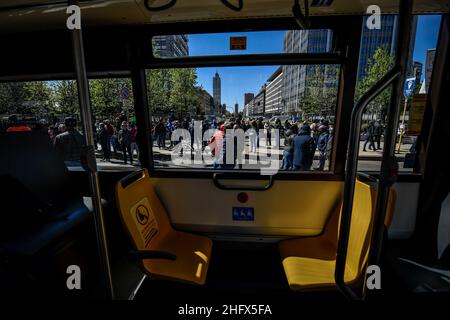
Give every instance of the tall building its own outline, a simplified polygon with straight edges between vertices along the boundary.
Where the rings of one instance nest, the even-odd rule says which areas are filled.
[[[220,106],[221,104],[221,79],[217,71],[216,71],[215,75],[213,78],[213,96],[214,102],[216,106]]]
[[[237,116],[239,112],[239,110],[238,103],[235,103],[235,115]]]
[[[188,40],[187,35],[160,35],[158,36],[154,36],[152,40],[153,46],[153,51],[155,55],[166,58],[187,56],[189,55]]]
[[[282,67],[279,67],[269,78],[267,81],[266,91],[265,106],[265,115],[271,115],[280,114],[282,109],[282,79],[283,81]]]
[[[283,80],[282,89],[282,102],[283,108],[282,112],[288,114],[300,114],[303,102],[307,102],[304,98],[308,96],[306,84],[311,77],[316,75],[317,71],[323,76],[323,90],[337,88],[338,80],[338,68],[334,65],[327,65],[318,67],[317,65],[305,66],[307,65],[290,65],[282,67],[282,76]],[[392,15],[381,16],[381,29],[368,29],[366,25],[368,16],[363,19],[360,54],[360,58],[358,68],[358,79],[362,79],[366,75],[366,71],[368,63],[373,56],[376,50],[380,47],[386,48],[393,56],[396,50],[397,28],[397,17]],[[284,51],[287,53],[329,52],[332,48],[332,30],[317,29],[319,30],[291,30],[286,32],[284,38]],[[412,23],[412,39],[410,47],[410,58],[407,64],[407,73],[411,75],[414,71],[412,59],[412,55],[417,24],[417,16],[414,16]]]
[[[264,85],[259,92],[255,97],[253,100],[254,100],[253,110],[252,115],[255,116],[263,116],[265,113],[265,104],[266,90],[266,86]]]
[[[423,68],[423,64],[417,61],[414,61],[413,66],[413,73],[410,75],[413,77],[415,77],[415,81],[416,85],[420,84],[422,73]]]
[[[282,67],[282,93],[283,113],[294,114],[300,113],[299,104],[305,92],[305,85],[306,81],[315,71],[316,66],[312,65],[288,65]],[[316,30],[290,30],[285,33],[284,40],[284,51],[287,53],[329,52],[332,47],[332,30],[318,29]],[[328,74],[327,70],[323,70]]]
[[[254,105],[255,99],[252,99],[245,105],[244,110],[244,116],[249,117],[253,116],[254,114]]]
[[[426,56],[425,71],[425,79],[424,77],[425,85],[425,89],[427,93],[430,85],[432,72],[435,54],[436,49],[428,49],[427,52]]]
[[[374,54],[379,47],[384,47],[393,57],[395,54],[397,41],[398,21],[398,17],[394,15],[381,15],[381,29],[367,29],[367,22],[368,16],[365,16],[363,20],[361,40],[360,55],[358,70],[358,79],[362,79],[366,74],[368,63],[373,57]],[[413,69],[412,55],[414,48],[415,40],[415,36],[417,28],[417,16],[413,16],[412,22],[411,39],[409,54],[410,59],[408,60],[407,67],[407,74],[413,74]]]
[[[254,94],[252,93],[245,93],[244,96],[244,105],[246,105],[254,98]]]
[[[199,95],[199,106],[200,104],[199,110],[201,114],[208,115],[214,115],[215,113],[215,108],[213,98],[207,91],[201,88],[200,87],[198,91]]]

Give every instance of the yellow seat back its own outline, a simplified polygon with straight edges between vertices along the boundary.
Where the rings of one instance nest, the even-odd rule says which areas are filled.
[[[347,283],[347,278],[351,282],[358,279],[364,269],[367,259],[370,246],[370,241],[372,230],[376,196],[376,192],[374,188],[369,185],[362,182],[357,179],[356,181],[353,202],[352,214],[347,252],[345,276]]]
[[[159,199],[151,183],[147,168],[135,173],[132,178],[126,181],[122,180],[116,184],[116,195],[117,203],[121,218],[129,233],[137,250],[149,250],[157,247],[161,240],[169,233],[173,231],[165,209]]]

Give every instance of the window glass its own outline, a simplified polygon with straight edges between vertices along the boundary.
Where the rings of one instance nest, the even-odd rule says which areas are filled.
[[[281,170],[307,171],[312,170],[329,170],[338,86],[339,65],[286,65],[284,66],[254,66],[236,67],[152,69],[147,71],[147,80],[150,110],[152,115],[153,159],[156,168],[183,168],[268,170],[270,172]]]
[[[7,83],[0,83],[0,132],[27,131],[45,131],[56,150],[60,152],[70,170],[81,170],[80,157],[81,150],[84,145],[83,126],[81,119],[76,80],[61,80],[59,81],[38,81]],[[136,140],[136,133],[137,129],[131,90],[131,81],[127,79],[94,79],[89,81],[93,116],[93,125],[95,144],[95,152],[99,169],[134,169],[139,163],[138,157],[139,151]],[[124,150],[128,157],[124,158]]]
[[[416,153],[416,147],[422,128],[422,121],[425,108],[426,97],[430,85],[431,75],[440,23],[440,15],[418,15],[413,17],[412,24],[412,39],[408,61],[405,87],[396,135],[396,155],[399,162],[399,170],[403,172],[413,172]],[[387,72],[393,64],[396,48],[396,37],[398,17],[393,15],[381,16],[381,29],[368,29],[366,25],[367,17],[363,20],[360,57],[358,69],[358,80],[356,90],[356,100]],[[363,116],[361,131],[361,142],[360,146],[358,170],[367,171],[379,171],[381,163],[382,152],[384,143],[384,133],[387,111],[389,106],[392,89],[390,86],[370,103]]]
[[[167,58],[222,55],[257,54],[288,53],[323,52],[331,52],[333,45],[333,37],[332,30],[326,29],[315,29],[314,30],[260,31],[252,32],[201,34],[179,35],[160,35],[152,37],[153,56],[161,58]]]

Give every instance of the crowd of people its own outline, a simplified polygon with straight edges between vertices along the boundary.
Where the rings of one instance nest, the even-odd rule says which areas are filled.
[[[194,151],[194,146],[202,145],[202,149],[209,145],[214,161],[213,165],[215,169],[233,168],[240,165],[238,159],[242,159],[245,148],[245,141],[238,141],[234,130],[242,129],[247,135],[249,153],[257,153],[261,141],[265,141],[264,147],[272,147],[272,143],[280,147],[280,141],[284,140],[282,164],[282,170],[311,170],[316,149],[319,154],[319,163],[314,170],[324,170],[325,164],[330,155],[332,136],[332,131],[328,120],[314,121],[310,124],[306,123],[292,123],[287,119],[283,124],[280,119],[276,119],[273,123],[262,118],[243,119],[238,117],[220,121],[200,120],[202,132],[201,137],[211,128],[209,141],[195,141],[194,128],[195,124],[194,120],[188,117],[180,121],[174,118],[165,119],[161,118],[157,119],[152,129],[153,142],[160,150],[171,149],[179,143],[183,138],[176,141],[171,140],[173,131],[177,129],[186,129],[190,134],[190,149]],[[226,142],[234,138],[234,157],[226,157]],[[279,141],[272,141],[272,129],[278,130]],[[171,145],[165,145],[168,139]],[[264,139],[261,138],[264,131]],[[227,133],[233,136],[227,137]]]
[[[106,120],[100,122],[96,125],[97,141],[101,148],[102,154],[102,161],[110,162],[112,157],[117,158],[119,157],[119,151],[121,151],[124,164],[128,163],[133,164],[135,153],[138,160],[139,156],[139,148],[137,142],[137,126],[135,121],[128,122],[126,117],[123,113],[118,117],[116,117],[114,121]]]
[[[247,154],[256,154],[260,147],[262,141],[265,148],[280,147],[282,151],[282,170],[324,170],[325,164],[330,155],[332,139],[332,128],[328,120],[324,119],[307,123],[285,121],[282,123],[278,118],[273,122],[259,118],[243,119],[239,117],[220,120],[195,119],[188,117],[180,119],[173,117],[166,119],[160,118],[152,122],[151,129],[151,137],[153,144],[161,150],[171,150],[181,142],[192,150],[200,145],[202,152],[208,146],[213,159],[213,168],[218,169],[229,169],[243,166],[239,159],[244,159],[247,144]],[[130,116],[120,112],[117,116],[101,121],[97,121],[94,126],[95,138],[95,148],[102,161],[109,161],[113,158],[121,160],[125,164],[132,163],[139,158],[139,149],[137,141],[137,126],[134,119],[129,122]],[[73,117],[67,117],[64,121],[48,126],[48,134],[56,150],[60,152],[69,166],[79,165],[84,141],[83,136],[77,128],[77,120]],[[378,133],[382,129],[377,129],[376,123],[370,123],[366,130],[369,134],[364,146],[368,143],[375,149],[375,142],[379,142]],[[17,123],[17,119],[12,117],[7,131],[28,131],[32,128]],[[176,140],[172,140],[172,133],[177,129],[186,129],[190,134],[190,141],[182,141],[188,137],[181,137]],[[233,156],[227,156],[227,142],[234,138],[234,145]],[[235,131],[241,129],[246,133],[242,141],[238,141]],[[194,134],[195,126],[200,124],[201,130],[200,141],[198,135]],[[313,162],[316,152],[318,152],[318,165],[313,168]],[[203,141],[204,133],[209,130],[209,137],[208,141]],[[278,142],[273,135],[274,129],[278,130]]]

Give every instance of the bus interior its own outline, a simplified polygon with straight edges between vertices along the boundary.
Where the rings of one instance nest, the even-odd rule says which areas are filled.
[[[389,301],[394,297],[448,302],[450,290],[450,170],[446,149],[450,136],[449,126],[450,36],[450,2],[443,0],[375,0],[369,4],[365,1],[231,0],[122,0],[10,0],[0,2],[0,199],[0,296],[10,299],[140,300],[176,316],[180,305],[262,304],[293,308],[312,302],[359,300]],[[418,38],[422,17],[432,17],[435,46],[424,48]],[[427,54],[422,76],[411,73],[415,49]],[[369,26],[370,19],[381,19],[381,30]],[[384,41],[391,47],[374,50],[376,41]],[[427,49],[433,49],[429,66]],[[411,90],[410,77],[416,77]]]

